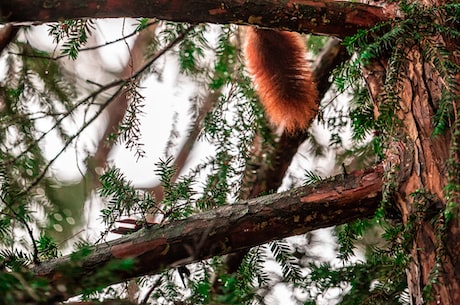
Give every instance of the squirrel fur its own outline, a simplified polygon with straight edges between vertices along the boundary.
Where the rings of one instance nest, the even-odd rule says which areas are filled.
[[[305,57],[307,50],[304,42],[299,33],[291,32],[261,29],[250,27],[247,32],[245,53],[247,69],[251,75],[261,102],[270,121],[277,126],[282,126],[289,132],[307,129],[318,112],[318,92],[308,63]]]

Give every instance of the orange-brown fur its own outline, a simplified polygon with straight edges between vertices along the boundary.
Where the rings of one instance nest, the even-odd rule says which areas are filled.
[[[245,53],[248,69],[253,78],[256,89],[270,121],[278,126],[283,126],[287,131],[291,132],[308,128],[318,111],[318,93],[306,57],[306,49],[304,41],[298,33],[250,28],[247,33],[247,40]]]

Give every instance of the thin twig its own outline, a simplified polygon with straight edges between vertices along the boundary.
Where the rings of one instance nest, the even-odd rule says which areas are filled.
[[[140,305],[146,305],[150,297],[153,292],[159,285],[163,276],[164,275],[162,275],[158,277],[158,278],[152,285],[147,292],[142,301],[141,303],[140,301]]]
[[[82,52],[94,50],[105,47],[112,44],[122,41],[139,33],[137,29],[127,35],[108,42],[94,46],[79,49],[79,52]],[[10,51],[8,54],[13,55],[31,58],[46,59],[56,61],[69,56],[67,55],[59,55],[54,57],[52,56],[38,55],[34,55],[22,53],[19,53]],[[151,22],[146,25],[146,27],[148,27],[154,25],[158,23],[158,21],[154,21],[156,22]]]
[[[135,80],[145,71],[161,56],[183,39],[194,27],[194,24],[184,31],[173,40],[164,48],[160,51],[138,71],[131,76],[120,80],[114,81],[96,91],[98,95],[105,88],[110,88],[119,85],[118,89],[100,108],[92,118],[88,121],[73,135],[67,140],[62,149],[58,152],[54,158],[49,161],[42,172],[32,183],[32,184],[19,194],[20,195],[27,193],[41,181],[50,167],[67,148],[75,138],[79,136],[90,124],[96,120],[103,111],[118,95],[122,90],[125,85]],[[46,136],[45,135],[55,128],[64,118],[64,117],[55,122],[53,127],[32,144],[16,158],[15,158],[13,162],[23,155]],[[94,94],[90,94],[92,95],[76,105],[80,105],[86,100],[87,100],[92,96],[97,96]],[[69,114],[77,108],[79,106],[75,106],[70,110]]]
[[[46,135],[53,130],[60,124],[61,124],[63,120],[69,116],[79,107],[84,104],[89,100],[94,99],[100,94],[105,91],[114,87],[123,85],[127,82],[124,80],[116,80],[100,88],[81,101],[76,104],[70,108],[70,110],[59,119],[55,123],[50,129],[40,136],[37,140],[32,143],[22,152],[18,156],[12,160],[4,164],[9,165],[15,162],[42,140],[43,140]]]
[[[31,240],[33,248],[33,257],[32,259],[35,265],[41,264],[38,255],[39,254],[38,247],[35,240],[32,229],[30,227],[26,220],[22,217],[7,203],[3,197],[4,196],[0,196],[0,197],[2,201],[5,205],[12,213],[14,218],[16,219],[24,225],[29,236]]]
[[[161,56],[169,50],[181,40],[193,29],[194,25],[192,25],[183,32],[172,41],[164,48],[160,51],[149,61],[140,69],[135,73],[132,76],[113,81],[101,87],[81,101],[74,105],[62,118],[58,119],[52,127],[38,138],[37,140],[32,143],[22,152],[18,156],[12,160],[6,163],[7,166],[15,162],[42,140],[43,140],[46,135],[53,130],[66,118],[74,111],[79,107],[87,102],[87,101],[95,99],[98,95],[107,90],[117,86],[123,86],[132,81],[136,79],[144,72]],[[112,95],[109,101],[112,101],[114,96]],[[102,105],[102,108],[104,108],[108,105]],[[117,94],[119,91],[117,89]]]
[[[122,90],[124,86],[120,86],[116,92],[105,102],[91,119],[83,124],[83,125],[74,135],[70,136],[62,148],[55,156],[55,157],[50,160],[41,173],[24,191],[19,194],[21,195],[27,193],[41,181],[44,177],[51,166],[64,151],[68,148],[75,138],[76,138],[92,123],[101,115],[104,110],[115,98]]]

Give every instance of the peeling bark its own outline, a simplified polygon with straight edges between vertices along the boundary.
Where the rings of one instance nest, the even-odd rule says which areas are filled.
[[[373,214],[381,195],[383,169],[379,167],[372,171],[355,173],[346,177],[337,177],[314,187],[304,187],[227,206],[161,227],[155,226],[94,248],[92,253],[80,261],[71,263],[68,256],[36,266],[34,270],[38,275],[49,279],[62,300],[77,293],[89,285],[85,280],[97,274],[98,270],[116,258],[136,258],[133,268],[106,279],[107,284],[158,271],[163,268],[181,265],[213,256],[229,253],[294,234],[300,234],[313,229],[348,222],[360,217],[367,217]],[[408,62],[397,112],[401,125],[397,140],[389,144],[386,158],[387,170],[397,167],[395,201],[401,212],[404,225],[413,227],[413,239],[410,251],[412,260],[407,275],[412,304],[460,304],[460,257],[458,253],[460,246],[460,227],[458,216],[449,223],[444,232],[438,232],[443,225],[442,209],[447,205],[445,190],[448,178],[446,159],[450,158],[451,133],[433,137],[432,118],[437,109],[440,93],[441,81],[431,65],[423,62],[420,49],[412,48],[405,52]],[[110,0],[106,1],[86,0],[77,2],[67,1],[41,1],[11,0],[0,3],[1,22],[21,23],[44,22],[75,18],[90,17],[98,18],[127,16],[134,17],[148,17],[177,21],[246,24],[336,36],[342,38],[383,21],[398,17],[393,5],[382,7],[353,2],[327,1],[240,1],[232,0],[221,2],[200,0],[180,1],[153,1],[147,2]],[[382,59],[381,63],[368,66],[365,75],[371,96],[375,103],[375,117],[379,116],[387,63]],[[426,288],[432,286],[432,299],[426,299]],[[419,1],[428,6],[439,4],[435,1]],[[76,272],[65,273],[67,267]],[[66,287],[66,292],[59,288]]]
[[[280,137],[273,150],[268,153],[262,149],[261,137],[255,137],[251,159],[247,164],[245,172],[243,185],[248,187],[242,187],[240,194],[240,199],[248,199],[253,198],[265,193],[275,192],[281,185],[287,171],[300,146],[308,137],[308,131],[298,132],[293,135],[285,131]],[[346,61],[350,57],[338,39],[330,39],[316,59],[314,64],[312,73],[317,85],[320,101],[332,85],[330,80],[332,72],[337,66]],[[227,273],[233,273],[237,271],[247,251],[242,249],[242,251],[234,252],[226,257]]]
[[[98,278],[98,285],[115,283],[134,277],[158,272],[164,268],[180,266],[218,255],[222,255],[251,247],[277,239],[298,234],[302,234],[314,229],[345,223],[356,219],[369,217],[373,215],[381,198],[382,179],[383,171],[382,166],[370,170],[354,172],[347,176],[337,176],[313,186],[308,186],[292,189],[286,192],[265,196],[214,209],[188,218],[161,226],[157,225],[142,230],[125,237],[94,247],[89,255],[80,260],[76,261],[67,256],[35,266],[34,271],[37,275],[49,279],[58,299],[63,300],[82,291],[90,283],[87,279]],[[132,268],[99,278],[97,272],[115,259],[134,258],[134,264]],[[58,289],[66,286],[65,292]]]
[[[460,274],[458,249],[460,245],[460,235],[458,217],[450,222],[447,231],[441,231],[444,223],[443,211],[447,202],[445,191],[448,181],[448,165],[451,137],[449,131],[442,135],[433,136],[433,117],[437,110],[440,94],[440,79],[432,65],[423,61],[420,50],[413,47],[405,51],[407,62],[406,76],[400,85],[400,103],[395,111],[400,123],[393,140],[389,145],[385,161],[386,169],[396,175],[395,203],[401,212],[403,224],[412,232],[412,246],[408,251],[412,259],[407,274],[409,292],[414,305],[431,304],[460,304]],[[378,117],[385,78],[386,62],[369,64],[364,74],[376,108],[375,113]]]
[[[403,212],[403,221],[407,224],[410,217],[422,213],[423,217],[416,220],[415,232],[411,254],[413,260],[408,273],[408,283],[414,305],[423,305],[428,301],[432,304],[460,304],[460,274],[455,266],[459,259],[458,248],[449,253],[447,246],[453,242],[458,243],[460,236],[457,230],[450,230],[445,237],[443,233],[437,232],[444,216],[438,213],[446,206],[446,199],[444,189],[447,184],[447,165],[445,161],[449,159],[450,133],[434,137],[432,119],[435,113],[439,95],[432,91],[427,84],[438,80],[438,76],[434,73],[430,65],[423,63],[419,50],[408,51],[408,77],[403,90],[400,116],[402,120],[408,143],[413,149],[413,165],[408,178],[402,181],[398,193],[398,205]],[[415,198],[410,194],[416,194],[420,191],[424,192],[424,199]],[[423,292],[433,283],[432,293]],[[455,219],[452,228],[459,227]],[[439,270],[439,275],[434,275],[435,270]],[[425,300],[428,295],[433,300]],[[448,251],[443,255],[444,250]]]

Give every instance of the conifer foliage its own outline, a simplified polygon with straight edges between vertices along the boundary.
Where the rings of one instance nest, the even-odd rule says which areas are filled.
[[[456,2],[404,0],[370,4],[332,1],[295,4],[283,1],[175,1],[149,6],[111,1],[58,2],[13,0],[0,4],[0,228],[0,304],[170,304],[460,304],[459,244],[460,156],[459,79],[460,5]],[[304,34],[317,90],[322,101],[311,129],[294,132],[272,126],[267,120],[245,62],[246,26],[296,31]],[[154,130],[145,129],[145,118],[161,121],[160,115],[145,110],[155,102],[156,109],[172,106],[168,100],[145,93],[154,82],[164,86],[169,71],[177,71],[176,84],[194,88],[185,108],[172,114],[168,125]],[[136,184],[111,155],[117,146],[131,152],[133,160],[152,160],[151,185]],[[128,50],[117,71],[109,70],[104,50],[117,43]],[[105,39],[103,27],[111,24],[100,17],[124,17],[118,39]],[[79,179],[64,180],[61,160],[71,152]],[[153,160],[146,142],[167,131],[167,140],[154,140],[163,152]],[[197,157],[196,149],[205,142],[213,153]],[[35,22],[43,22],[48,33],[39,39]],[[80,71],[86,57],[90,73]],[[281,298],[277,292],[281,286],[286,292]],[[44,36],[51,44],[43,47]]]

